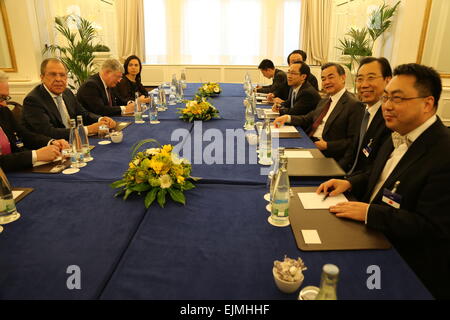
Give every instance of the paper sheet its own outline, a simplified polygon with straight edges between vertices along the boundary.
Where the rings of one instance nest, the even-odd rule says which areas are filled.
[[[23,193],[25,192],[23,191],[13,191],[15,190],[12,191],[13,197],[14,201],[15,200]]]
[[[288,159],[291,158],[314,158],[311,152],[310,151],[292,150],[286,150],[285,153]]]
[[[32,165],[34,166],[32,167],[36,167],[40,166],[54,162],[56,162],[61,161],[61,157],[56,158],[54,161],[44,162],[46,161],[38,161]]]
[[[280,128],[276,128],[272,126],[271,127],[272,132],[277,133],[298,133],[298,130],[293,126],[284,126]]]
[[[323,202],[324,195],[323,193],[319,194],[313,193],[297,193],[303,205],[304,209],[329,209],[330,207],[343,202],[348,202],[348,200],[342,193],[338,196],[333,197],[329,197]]]
[[[279,112],[275,112],[270,109],[264,109],[264,114],[267,116],[279,116]]]
[[[317,230],[301,230],[305,243],[306,244],[322,244],[318,233]]]

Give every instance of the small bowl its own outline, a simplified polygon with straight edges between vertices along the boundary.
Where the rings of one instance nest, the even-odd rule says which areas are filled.
[[[114,132],[110,134],[110,137],[113,143],[121,143],[123,140],[123,133],[121,132]]]
[[[272,269],[275,282],[275,283],[279,290],[285,293],[292,293],[298,290],[303,282],[304,278],[303,272],[300,279],[301,280],[299,280],[295,282],[290,282],[283,280],[279,278],[277,273],[276,272],[276,268]]]

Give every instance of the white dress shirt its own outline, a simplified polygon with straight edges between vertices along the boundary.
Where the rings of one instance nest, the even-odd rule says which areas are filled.
[[[105,92],[108,99],[111,98],[112,100],[112,95],[110,98],[110,96],[107,85],[105,83],[101,76],[99,76],[104,86]],[[120,106],[122,114],[126,113],[126,107],[124,106]],[[100,117],[99,121],[101,119]]]
[[[325,127],[326,122],[336,106],[338,102],[346,91],[346,88],[343,88],[343,89],[334,95],[330,97],[332,102],[331,103],[330,107],[327,113],[323,119],[322,122],[317,128],[313,136],[319,139],[322,139],[322,135]]]
[[[370,125],[376,114],[380,108],[382,104],[381,101],[380,101],[375,104],[371,106],[366,105],[366,109],[369,113],[370,114],[368,124],[366,130],[370,127]]]

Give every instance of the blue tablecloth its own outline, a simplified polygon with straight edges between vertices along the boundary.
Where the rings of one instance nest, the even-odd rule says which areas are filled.
[[[267,223],[268,216],[262,196],[266,191],[266,176],[260,173],[262,167],[257,164],[221,164],[193,163],[193,176],[202,177],[196,189],[186,192],[186,207],[169,201],[164,211],[155,204],[148,210],[144,208],[143,199],[133,195],[127,202],[113,197],[115,191],[108,186],[112,181],[120,179],[128,165],[132,145],[138,140],[153,138],[163,144],[193,141],[199,125],[179,120],[174,107],[160,114],[161,124],[133,124],[124,130],[124,140],[121,144],[97,145],[98,140],[92,139],[94,160],[75,175],[20,173],[8,174],[13,187],[32,187],[36,190],[18,204],[21,219],[5,227],[0,237],[0,299],[134,299],[296,299],[295,295],[283,295],[274,285],[271,270],[273,261],[283,259],[285,254],[291,257],[302,257],[309,269],[305,273],[305,285],[319,285],[322,264],[335,262],[342,271],[337,293],[341,299],[428,299],[430,295],[394,249],[383,251],[301,252],[297,248],[290,228],[275,228]],[[210,101],[220,109],[222,119],[200,124],[203,132],[224,134],[229,130],[243,129],[244,117],[242,85],[222,85],[223,93]],[[382,290],[368,290],[366,284],[369,275],[365,272],[370,265],[378,265],[382,271]],[[80,266],[82,290],[67,290],[67,268],[73,265]],[[280,139],[280,146],[310,148],[315,146],[300,129],[303,139]],[[255,152],[246,144],[233,147],[235,155],[240,151]],[[317,185],[320,181],[299,180],[296,185]],[[189,85],[186,94],[193,94],[200,85]],[[203,135],[201,145],[205,148],[211,143]],[[226,152],[216,158],[226,162]],[[195,151],[193,142],[186,150]],[[122,118],[124,122],[134,118]]]

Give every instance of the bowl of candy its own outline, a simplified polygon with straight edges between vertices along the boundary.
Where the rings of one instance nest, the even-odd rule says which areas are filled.
[[[273,274],[275,283],[279,290],[285,293],[292,293],[298,290],[303,282],[304,278],[303,271],[307,269],[303,262],[301,258],[299,258],[296,260],[289,258],[285,255],[284,261],[275,261],[273,268]]]

